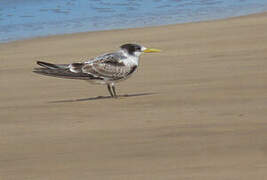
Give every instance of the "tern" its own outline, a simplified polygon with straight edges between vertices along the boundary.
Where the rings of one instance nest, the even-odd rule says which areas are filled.
[[[42,66],[34,69],[33,72],[43,75],[56,77],[61,78],[74,79],[85,80],[92,83],[101,84],[107,85],[107,88],[111,96],[112,97],[116,98],[117,94],[115,88],[115,83],[128,79],[136,70],[139,64],[139,58],[142,53],[161,52],[157,49],[147,48],[143,46],[136,44],[125,44],[120,46],[120,50],[116,51],[116,52],[104,54],[88,60],[84,62],[77,62],[69,64],[54,64],[46,62],[41,61],[37,61],[37,64]]]

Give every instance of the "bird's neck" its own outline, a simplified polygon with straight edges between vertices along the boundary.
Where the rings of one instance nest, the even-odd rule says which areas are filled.
[[[134,55],[130,55],[130,54],[122,50],[121,49],[121,54],[122,52],[123,56],[127,57],[123,60],[123,62],[125,65],[134,66],[138,66],[139,62],[139,56]]]

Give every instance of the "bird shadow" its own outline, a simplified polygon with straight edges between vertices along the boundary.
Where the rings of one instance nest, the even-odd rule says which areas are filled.
[[[109,99],[115,99],[126,98],[131,97],[146,96],[156,94],[158,93],[148,92],[150,93],[142,93],[132,94],[118,95],[117,98],[114,98],[110,96],[100,96],[88,98],[75,99],[54,101],[50,101],[47,103],[59,103],[74,102],[90,101],[98,100]]]

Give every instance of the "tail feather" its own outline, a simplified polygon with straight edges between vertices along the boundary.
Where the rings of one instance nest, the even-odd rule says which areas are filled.
[[[70,71],[63,70],[57,69],[40,68],[36,68],[32,71],[35,73],[47,76],[51,76],[60,78],[73,79],[89,80],[95,78],[87,74],[81,73],[74,73]]]
[[[68,65],[58,65],[45,62],[39,61],[37,61],[37,64],[43,67],[39,68],[34,68],[33,72],[39,74],[47,76],[51,76],[60,78],[73,79],[87,80],[91,80],[102,79],[102,78],[95,77],[89,74],[81,72],[72,72],[68,67]]]
[[[37,64],[43,67],[51,69],[57,69],[60,67],[54,64],[49,63],[41,61],[37,61]]]

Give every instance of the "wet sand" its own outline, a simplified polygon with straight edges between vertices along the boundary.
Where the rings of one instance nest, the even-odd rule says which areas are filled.
[[[1,58],[0,73],[0,180],[31,180],[114,179],[143,179],[164,180],[168,179],[201,180],[241,179],[246,180],[267,179],[267,20],[267,13],[223,20],[148,28],[83,33],[25,40],[0,45]],[[162,49],[162,53],[142,55],[139,70],[128,80],[117,85],[117,92],[124,97],[116,99],[108,98],[108,92],[104,86],[94,86],[83,81],[65,80],[37,75],[31,72],[37,60],[45,60],[56,63],[69,63],[115,50],[122,44],[127,42],[134,42],[150,47]]]

